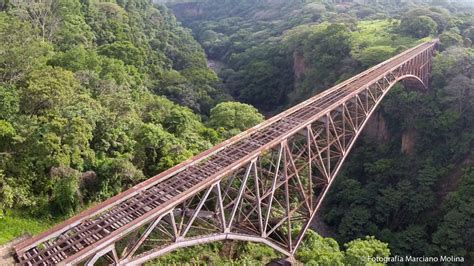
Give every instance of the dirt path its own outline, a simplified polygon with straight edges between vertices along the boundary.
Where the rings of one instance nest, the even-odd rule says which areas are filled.
[[[13,240],[5,244],[0,246],[0,264],[1,266],[8,265],[13,265],[16,263],[15,262],[12,255],[13,253],[13,246],[19,242],[24,240],[30,237],[30,235],[26,234]]]

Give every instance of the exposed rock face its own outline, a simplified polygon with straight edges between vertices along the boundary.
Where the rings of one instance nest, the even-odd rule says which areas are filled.
[[[449,194],[450,193],[457,190],[459,184],[462,180],[464,173],[464,168],[474,165],[474,141],[471,141],[471,149],[462,161],[454,167],[452,171],[450,171],[448,175],[444,176],[440,185],[438,189],[437,196],[439,204],[440,206],[444,202]]]
[[[81,178],[82,183],[86,186],[90,186],[94,185],[98,182],[97,175],[94,171],[89,171],[82,173]]]
[[[401,152],[404,153],[409,154],[409,155],[413,154],[414,150],[415,143],[416,131],[414,128],[411,128],[402,133],[401,147]]]
[[[376,139],[377,143],[381,143],[385,142],[389,140],[389,134],[385,119],[384,118],[380,112],[375,112],[371,117],[367,123],[365,128],[364,130],[365,134],[371,138]]]
[[[389,141],[391,137],[387,126],[386,121],[383,116],[380,112],[375,112],[371,117],[367,123],[363,131],[365,135],[374,140],[378,143],[383,143]],[[406,130],[402,133],[401,142],[401,152],[410,155],[414,153],[414,149],[416,140],[416,128],[411,128]]]
[[[53,177],[62,178],[75,176],[79,176],[79,171],[69,167],[52,167],[50,170],[50,176]]]
[[[195,18],[200,16],[203,15],[203,11],[199,3],[195,2],[191,2],[187,3],[183,3],[173,4],[171,7],[175,16],[178,18]]]
[[[294,51],[293,54],[293,70],[295,77],[295,81],[299,81],[303,74],[306,69],[306,66],[304,61],[304,57],[302,53],[297,51]]]

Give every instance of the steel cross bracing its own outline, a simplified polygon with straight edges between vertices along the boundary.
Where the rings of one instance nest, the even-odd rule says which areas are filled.
[[[265,244],[288,256],[293,256],[336,175],[368,119],[391,87],[398,81],[423,88],[427,87],[432,58],[437,40],[420,44],[322,93],[317,95],[245,132],[222,143],[64,222],[43,233],[15,246],[17,263],[23,265],[75,264],[83,262],[91,266],[98,260],[105,260],[112,264],[131,265],[142,263],[178,248],[214,241],[229,239],[252,241]]]

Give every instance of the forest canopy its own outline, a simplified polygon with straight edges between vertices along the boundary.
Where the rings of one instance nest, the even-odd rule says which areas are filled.
[[[465,202],[455,207],[451,203],[460,199],[459,191],[466,191],[471,174],[474,132],[473,65],[472,30],[474,19],[472,7],[445,1],[358,1],[335,4],[325,1],[209,1],[189,1],[170,5],[179,20],[192,29],[194,35],[211,59],[219,63],[217,71],[229,93],[238,100],[252,104],[266,114],[274,114],[334,85],[423,41],[439,37],[438,53],[434,57],[428,92],[423,93],[398,86],[388,95],[351,153],[324,204],[321,217],[338,243],[346,243],[354,239],[372,235],[389,244],[391,254],[436,256],[442,254],[462,256],[469,261],[473,260],[473,247],[466,237],[472,234],[473,208],[467,192]],[[344,260],[339,256],[330,256],[334,262]]]
[[[329,1],[307,0],[272,1],[256,0],[175,0],[153,1],[145,0],[0,0],[0,245],[26,232],[37,233],[95,203],[109,198],[261,122],[265,119],[419,43],[439,38],[438,52],[434,55],[428,92],[414,91],[399,85],[392,90],[376,112],[345,163],[319,213],[318,225],[309,231],[295,256],[299,261],[308,264],[365,265],[367,257],[396,255],[435,256],[442,254],[464,257],[469,264],[474,261],[473,232],[474,63],[474,11],[472,7],[442,1]],[[226,243],[214,243],[176,251],[156,261],[165,264],[198,263],[232,263],[247,264],[269,262],[281,255],[270,248],[250,243],[237,243],[225,257],[221,252]]]
[[[72,214],[93,202],[106,199],[212,146],[223,138],[246,129],[261,121],[262,117],[255,109],[239,103],[230,102],[213,108],[218,102],[229,98],[219,87],[217,75],[207,67],[205,53],[187,30],[179,25],[169,10],[162,6],[154,6],[148,1],[87,1],[69,0],[15,1],[2,2],[0,13],[0,102],[0,208],[0,213],[5,214],[12,210],[20,210],[35,216],[60,217]],[[226,105],[243,112],[238,115],[249,118],[242,123],[231,127],[219,112],[227,112]],[[211,114],[210,126],[202,119]]]

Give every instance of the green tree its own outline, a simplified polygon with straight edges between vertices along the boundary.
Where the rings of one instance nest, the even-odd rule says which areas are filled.
[[[41,114],[51,110],[60,110],[60,108],[66,107],[71,100],[74,92],[80,90],[79,84],[75,79],[72,72],[67,71],[60,68],[46,67],[42,69],[35,70],[29,74],[26,87],[21,90],[22,111],[27,114]]]
[[[132,65],[139,68],[144,65],[145,55],[144,51],[134,46],[131,42],[125,41],[118,41],[120,42],[115,42],[111,44],[107,44],[103,45],[98,48],[98,53],[105,56],[119,60],[121,60],[127,65]]]
[[[30,22],[36,29],[40,31],[40,35],[43,41],[52,41],[60,25],[62,19],[60,15],[61,10],[62,6],[62,1],[54,0],[45,0],[41,1],[27,0],[11,0],[11,3],[16,7],[15,12],[19,17],[25,20]]]
[[[14,202],[14,197],[13,190],[9,184],[7,183],[6,178],[2,171],[0,171],[0,219],[4,217],[3,216],[5,212],[5,210],[12,207]]]
[[[77,210],[81,207],[81,201],[79,191],[79,173],[72,169],[62,168],[57,168],[52,170],[55,181],[53,187],[51,201],[52,213],[59,215],[72,215]]]
[[[54,56],[48,63],[53,66],[58,66],[70,71],[75,72],[80,71],[84,71],[88,70],[100,73],[101,69],[101,59],[94,50],[86,49],[84,46],[80,45],[71,48],[63,52],[55,54]]]
[[[80,45],[88,47],[92,47],[92,42],[94,38],[94,34],[91,30],[91,27],[87,24],[83,6],[85,1],[73,0],[57,0],[61,3],[59,15],[61,18],[61,23],[53,42],[58,46],[60,50],[65,51],[76,46]]]
[[[3,1],[0,8],[0,104],[0,167],[2,174],[0,193],[4,204],[1,209],[26,207],[27,211],[38,215],[59,216],[72,214],[82,203],[105,199],[143,180],[147,176],[153,175],[211,146],[220,139],[216,131],[203,125],[200,116],[165,99],[154,95],[143,85],[160,87],[167,95],[175,95],[174,100],[194,105],[196,110],[208,111],[220,97],[215,73],[207,68],[203,51],[188,32],[178,24],[169,10],[155,6],[148,1],[135,0],[110,2],[69,0],[52,1],[10,1],[14,6]],[[69,169],[74,176],[55,173],[56,169]],[[177,74],[179,81],[173,80],[173,74]],[[172,73],[171,78],[166,79],[166,73]]]
[[[19,109],[19,95],[18,91],[15,87],[11,86],[4,86],[0,85],[0,119],[4,119],[8,120],[13,119],[14,116],[18,113]]]
[[[464,30],[462,35],[467,38],[469,38],[472,43],[474,43],[474,26],[472,26]]]
[[[436,246],[434,253],[444,253],[448,252],[455,256],[465,256],[467,260],[474,261],[474,246],[471,240],[474,235],[474,169],[471,167],[465,170],[458,190],[449,194],[448,198],[442,208],[442,220],[433,236],[433,241]]]
[[[385,60],[390,58],[393,54],[395,49],[389,46],[371,46],[361,51],[360,55],[357,56],[356,59],[361,62],[363,68],[367,68],[371,66],[373,66]]]
[[[320,76],[325,75],[345,58],[349,56],[351,49],[351,44],[349,30],[344,25],[336,24],[330,24],[329,26],[321,28],[322,27],[317,27],[314,31],[310,32],[305,40],[303,40],[303,48],[305,60],[313,65],[318,70],[322,72]]]
[[[291,72],[291,63],[289,54],[282,45],[270,45],[267,47],[259,47],[251,49],[240,55],[231,57],[231,65],[242,69],[229,78],[232,81],[225,80],[229,87],[232,94],[242,101],[253,105],[265,110],[269,110],[277,106],[284,104],[287,100],[287,94],[294,78]]]
[[[376,239],[372,236],[366,236],[365,239],[357,239],[353,240],[348,243],[344,244],[346,249],[344,253],[344,265],[378,265],[381,263],[375,263],[368,260],[369,257],[374,258],[385,258],[390,255],[390,251],[387,243],[384,243]]]
[[[451,110],[452,110],[459,114],[469,114],[467,111],[472,110],[472,99],[473,95],[472,90],[472,79],[468,66],[474,65],[474,57],[468,50],[457,47],[452,47],[452,48],[442,52],[440,55],[435,57],[434,60],[432,77],[434,85],[443,89],[439,92],[443,97],[440,98],[440,102]]]
[[[148,124],[144,124],[138,131],[136,138],[140,140],[135,147],[134,163],[143,170],[146,175],[154,175],[166,169],[171,167],[193,155],[191,152],[187,150],[183,141],[177,138],[169,132],[165,131],[161,125]]]
[[[15,178],[7,177],[0,169],[0,218],[1,220],[8,210],[21,208],[27,206],[31,206],[33,203],[29,195],[30,192],[27,187],[16,181]]]
[[[401,19],[400,27],[401,31],[407,34],[415,37],[420,38],[426,37],[436,32],[437,24],[433,19],[428,16],[408,16]]]
[[[37,40],[35,33],[29,24],[21,21],[16,18],[6,14],[5,12],[0,12],[0,39],[2,40],[0,43],[0,54],[3,54],[0,58],[0,82],[4,82],[9,84],[13,84],[25,78],[26,74],[32,70],[45,63],[49,56],[52,47],[48,43],[43,43]]]
[[[191,68],[187,68],[182,71],[183,76],[184,76],[193,83],[195,83],[201,85],[212,83],[214,83],[218,81],[218,77],[216,75],[212,70],[208,69],[193,67]]]
[[[138,89],[143,83],[143,76],[138,70],[135,66],[130,65],[126,65],[123,61],[107,57],[102,57],[100,63],[101,61],[101,71],[99,75],[103,80],[107,80],[115,82],[119,88],[121,87]]]
[[[98,161],[98,165],[95,169],[98,177],[87,182],[84,187],[90,199],[97,200],[104,200],[111,197],[132,186],[144,180],[145,177],[142,171],[136,168],[132,162],[126,158],[104,158]]]
[[[213,128],[223,132],[221,133],[225,136],[229,136],[237,134],[263,121],[263,116],[253,107],[249,105],[236,102],[225,102],[219,104],[211,110],[209,125]]]
[[[451,46],[462,46],[463,44],[463,40],[462,36],[456,33],[451,31],[446,31],[448,32],[444,32],[439,36],[440,44],[440,49],[443,50],[444,50]]]
[[[437,26],[436,33],[442,33],[448,26],[450,18],[450,15],[448,10],[442,8],[432,7],[428,8],[420,7],[408,11],[404,16],[405,18],[409,17],[426,16],[430,17],[432,20],[436,22]]]
[[[106,44],[110,44],[116,41],[127,41],[129,37],[126,32],[131,32],[130,26],[126,23],[128,19],[127,11],[115,3],[111,2],[91,2],[85,5],[87,22],[94,34],[96,39],[95,42],[99,45]]]
[[[459,74],[452,78],[449,82],[446,87],[446,98],[445,102],[451,103],[453,108],[458,114],[462,114],[470,110],[474,105],[474,90],[473,92],[474,84],[474,79],[468,77],[462,74]]]
[[[295,103],[303,100],[333,85],[347,70],[345,66],[349,66],[353,64],[351,57],[352,42],[349,28],[342,24],[325,24],[296,27],[284,34],[284,39],[289,49],[292,53],[294,62],[303,61],[294,66],[294,71],[299,71],[300,78],[296,80],[295,89],[288,94],[289,101]]]
[[[296,258],[297,260],[309,265],[343,265],[344,259],[344,253],[340,249],[338,243],[334,239],[330,238],[325,238],[319,235],[312,230],[308,230],[305,235],[303,241],[296,254]]]
[[[4,152],[8,152],[7,149],[12,146],[13,139],[16,134],[16,132],[12,124],[7,121],[3,120],[0,119],[0,155],[1,157]]]

